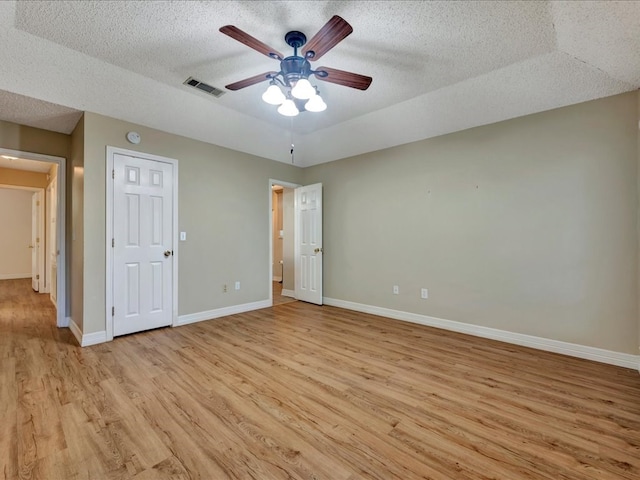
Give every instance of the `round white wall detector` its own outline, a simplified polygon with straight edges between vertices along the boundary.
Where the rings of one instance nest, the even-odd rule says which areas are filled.
[[[131,131],[126,134],[127,139],[130,143],[135,144],[139,144],[141,140],[141,138],[140,134],[134,131]]]

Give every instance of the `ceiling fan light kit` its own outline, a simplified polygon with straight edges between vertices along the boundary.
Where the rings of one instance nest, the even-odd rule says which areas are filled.
[[[269,104],[274,105],[281,105],[286,100],[286,96],[282,92],[280,88],[274,83],[271,83],[267,89],[262,96],[263,101]]]
[[[285,42],[294,49],[294,55],[285,58],[280,53],[231,24],[220,28],[221,32],[269,57],[280,61],[280,72],[268,72],[227,85],[228,90],[238,90],[269,79],[269,86],[262,96],[263,101],[271,105],[279,105],[277,112],[285,116],[297,116],[301,111],[320,112],[326,110],[327,106],[321,97],[318,88],[311,84],[309,77],[313,74],[317,80],[363,90],[367,90],[373,78],[340,70],[323,67],[313,71],[309,62],[320,58],[352,32],[353,28],[345,20],[338,16],[333,16],[308,43],[303,32],[291,31],[285,35]],[[298,56],[298,49],[303,47],[302,56]]]
[[[299,115],[299,111],[293,100],[289,98],[287,99],[279,106],[277,110],[281,115],[290,117]]]
[[[327,106],[319,94],[314,94],[305,105],[305,110],[312,112],[320,112],[326,110]]]
[[[307,100],[316,95],[316,91],[307,78],[301,78],[296,82],[294,87],[290,90],[293,96],[299,99]]]

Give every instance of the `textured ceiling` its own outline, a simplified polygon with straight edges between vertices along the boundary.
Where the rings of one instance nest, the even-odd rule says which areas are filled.
[[[0,1],[0,62],[5,68],[0,77],[0,95],[0,118],[68,133],[72,127],[60,119],[73,120],[78,111],[87,110],[277,160],[289,161],[290,142],[296,143],[296,164],[310,165],[640,88],[640,2],[589,1],[555,2],[541,1],[465,2],[357,1],[123,2],[56,1],[52,2]],[[344,17],[355,31],[320,60],[321,65],[373,76],[372,86],[365,92],[316,81],[329,109],[317,114],[306,112],[293,119],[285,118],[259,99],[267,84],[259,84],[215,99],[181,84],[189,75],[217,87],[277,68],[279,64],[218,32],[219,27],[231,23],[283,53],[291,54],[283,38],[288,30],[301,30],[310,38],[334,14]]]
[[[1,90],[0,91],[0,120],[9,121],[15,123],[53,131],[61,133],[70,133],[74,128],[81,116],[82,112],[72,108],[65,107],[45,101]]]

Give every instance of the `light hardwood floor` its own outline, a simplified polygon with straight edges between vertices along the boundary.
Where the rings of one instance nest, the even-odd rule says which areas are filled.
[[[0,281],[0,471],[3,479],[299,479],[353,480],[358,479],[640,479],[640,377],[638,372],[334,308],[314,306],[298,302],[173,329],[169,328],[119,338],[112,342],[80,349],[68,330],[54,327],[54,313],[46,298],[31,292],[27,281]]]

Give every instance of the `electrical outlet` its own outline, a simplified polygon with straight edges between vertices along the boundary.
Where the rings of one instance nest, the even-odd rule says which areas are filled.
[[[240,281],[236,281],[235,284],[235,290],[240,290]]]
[[[398,293],[399,295],[399,287],[398,285],[394,285],[393,288],[393,294],[397,295]]]
[[[422,288],[421,291],[421,298],[424,299],[428,299],[428,289],[424,288]]]
[[[227,293],[228,289],[228,288],[227,284],[224,284],[223,287],[223,293]]]

